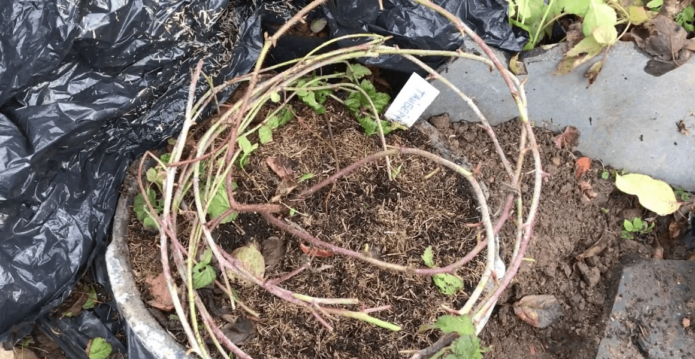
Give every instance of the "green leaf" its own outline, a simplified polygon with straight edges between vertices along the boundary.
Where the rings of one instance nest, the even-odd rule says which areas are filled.
[[[270,100],[275,103],[276,103],[280,102],[281,98],[279,94],[276,92],[274,92],[270,94]]]
[[[310,92],[305,96],[301,97],[302,102],[303,102],[310,107],[319,115],[325,113],[325,107],[324,107],[316,101],[315,94],[314,92]]]
[[[197,289],[205,287],[213,283],[216,277],[216,273],[212,266],[202,262],[198,262],[193,268],[193,288]]]
[[[375,94],[375,95],[372,99],[373,104],[376,109],[377,113],[382,113],[384,109],[388,104],[390,100],[390,96],[389,95],[384,93],[379,92]]]
[[[600,25],[593,30],[592,35],[597,42],[602,45],[610,45],[617,40],[617,31],[615,27],[611,25]]]
[[[157,229],[156,221],[152,219],[149,213],[149,208],[142,193],[138,193],[134,200],[133,208],[135,212],[137,219],[142,222],[144,227],[150,229]],[[161,213],[161,209],[156,198],[156,194],[154,190],[147,188],[146,190],[149,200],[157,214]]]
[[[361,117],[357,119],[359,120],[358,121],[361,126],[365,131],[366,136],[370,136],[378,132],[377,123],[370,118],[368,117]]]
[[[112,350],[112,346],[105,339],[100,337],[97,337],[89,341],[88,348],[88,355],[89,359],[105,359],[110,356]]]
[[[572,14],[584,17],[589,9],[590,3],[593,1],[589,0],[556,0],[552,10],[551,11],[555,14],[559,14],[561,9],[566,13]]]
[[[201,260],[201,263],[208,264],[212,261],[212,256],[213,254],[210,248],[205,248],[207,249],[203,252],[203,256]]]
[[[453,342],[451,346],[453,354],[444,358],[448,359],[453,356],[454,357],[450,359],[483,359],[483,353],[487,351],[486,349],[481,349],[480,344],[479,338],[474,335],[465,335],[460,337]]]
[[[436,274],[433,276],[433,280],[438,289],[441,294],[448,295],[452,295],[463,288],[463,283],[462,279],[456,276],[449,274]]]
[[[95,307],[97,300],[97,294],[94,287],[85,288],[86,289],[88,289],[88,297],[82,307],[84,309],[91,309]]]
[[[445,315],[438,317],[435,323],[421,326],[420,331],[431,329],[438,329],[446,334],[455,332],[462,336],[469,335],[475,335],[475,328],[470,317],[465,315],[463,316]]]
[[[297,183],[301,183],[305,181],[314,177],[314,174],[312,173],[307,173],[303,175],[302,175],[297,182]]]
[[[663,0],[652,0],[647,3],[646,6],[651,9],[654,10],[658,11],[658,10],[663,4]]]
[[[605,4],[592,1],[589,5],[589,9],[582,24],[582,30],[585,36],[590,37],[595,28],[602,25],[615,26],[617,22],[617,16],[614,9]]]
[[[272,135],[272,129],[268,126],[261,126],[258,131],[259,135],[259,140],[261,144],[265,144],[272,141],[273,140]]]
[[[361,94],[357,92],[352,92],[348,97],[344,102],[344,103],[347,108],[353,115],[357,116],[358,113],[361,105],[360,98]]]
[[[356,79],[360,79],[365,76],[371,75],[372,73],[368,68],[360,64],[350,64],[347,69],[346,73],[349,78],[351,79],[356,78]]]
[[[315,20],[311,22],[310,28],[313,33],[316,33],[320,32],[326,27],[327,23],[327,19],[323,18],[320,18]]]
[[[433,268],[435,265],[433,259],[433,253],[432,246],[428,246],[425,250],[421,257],[426,266]]]
[[[164,183],[164,173],[157,170],[157,169],[153,168],[149,168],[146,172],[146,177],[149,182],[161,185]]]
[[[675,20],[678,24],[685,28],[688,31],[693,31],[693,24],[692,24],[695,19],[695,8],[692,4],[689,5],[676,15]]]
[[[632,222],[627,219],[625,219],[623,225],[626,231],[631,232],[632,232],[635,230]]]
[[[583,39],[571,49],[567,53],[562,61],[558,66],[555,75],[561,75],[569,73],[575,68],[588,61],[600,53],[603,47],[602,45],[597,42],[594,38],[590,36]]]
[[[222,183],[218,188],[218,190],[209,203],[207,213],[214,219],[220,216],[224,213],[230,208],[230,204],[227,197],[226,188],[226,184]],[[224,224],[231,222],[237,218],[238,214],[237,212],[233,212],[225,218],[219,223]],[[236,190],[237,188],[236,182],[232,182],[232,190]]]
[[[601,175],[601,178],[605,180],[608,180],[610,178],[610,174],[609,171],[604,170]]]
[[[254,144],[252,145],[245,135],[238,138],[239,147],[240,146],[244,154],[249,154],[258,148],[258,144]]]
[[[160,160],[165,164],[171,163],[170,162],[171,158],[171,154],[169,153],[165,153],[160,156]]]
[[[633,219],[632,223],[635,230],[641,230],[647,224],[643,222],[641,218],[637,217]]]
[[[250,162],[250,154],[243,154],[239,160],[239,164],[240,168],[244,169],[246,165]]]
[[[640,174],[629,174],[622,176],[616,174],[616,187],[623,192],[629,194],[637,196],[642,206],[662,216],[668,215],[678,210],[680,206],[671,187],[663,181],[656,180],[648,176]]]
[[[392,168],[391,174],[392,178],[396,179],[399,174],[400,174],[402,167],[402,165],[399,165],[397,168],[393,169]]]

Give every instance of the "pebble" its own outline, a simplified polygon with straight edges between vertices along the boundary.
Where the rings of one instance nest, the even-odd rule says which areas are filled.
[[[580,273],[580,276],[589,287],[594,287],[600,280],[601,273],[598,268],[594,267],[588,267],[584,262],[578,262],[576,265]]]
[[[559,167],[562,163],[561,158],[556,156],[555,156],[551,158],[551,160],[554,165]]]
[[[448,114],[444,114],[442,115],[432,117],[429,121],[434,127],[441,131],[446,131],[451,125]]]

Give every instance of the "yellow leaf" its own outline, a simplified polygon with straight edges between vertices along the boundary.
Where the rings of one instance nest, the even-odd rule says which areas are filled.
[[[625,193],[637,196],[642,206],[662,216],[670,214],[678,210],[680,206],[671,187],[666,183],[662,181],[654,179],[646,175],[638,174],[629,174],[622,176],[616,174],[616,187]]]
[[[597,42],[602,45],[609,45],[613,43],[617,38],[617,32],[614,26],[608,25],[602,25],[597,27],[592,31],[592,35]]]
[[[647,12],[643,6],[631,6],[627,8],[630,22],[634,25],[639,25],[646,22],[650,20],[651,16],[649,16]]]

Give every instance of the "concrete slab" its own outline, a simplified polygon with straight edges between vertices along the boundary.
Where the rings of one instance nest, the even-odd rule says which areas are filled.
[[[597,354],[596,359],[631,359],[648,358],[652,359],[673,358],[695,358],[695,332],[692,327],[686,327],[683,323],[684,319],[695,320],[695,262],[689,261],[657,260],[637,260],[623,268],[610,315],[607,321],[606,329]]]
[[[529,74],[526,88],[530,118],[537,125],[558,131],[569,125],[577,127],[581,133],[578,150],[589,157],[601,159],[605,164],[631,172],[646,174],[665,181],[674,186],[695,191],[695,100],[695,60],[691,59],[680,67],[659,77],[655,77],[643,71],[650,58],[631,43],[619,42],[609,53],[603,69],[595,83],[589,87],[584,74],[591,64],[586,64],[567,75],[561,76],[552,75],[562,56],[562,44],[546,51],[536,50],[525,54],[524,61]],[[498,124],[509,120],[518,115],[504,82],[496,71],[491,74],[486,65],[468,60],[456,60],[443,70],[446,77],[473,99],[492,124]],[[434,81],[433,85],[442,92],[421,118],[448,113],[452,121],[476,121],[475,117],[462,100],[439,81]],[[676,123],[683,119],[691,134],[685,135],[679,133]],[[482,51],[469,43],[467,51]],[[502,59],[510,55],[498,53]]]

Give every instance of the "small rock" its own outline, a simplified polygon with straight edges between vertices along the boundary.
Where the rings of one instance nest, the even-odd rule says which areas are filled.
[[[467,142],[472,142],[477,138],[476,133],[475,133],[471,131],[464,134],[463,137]]]
[[[642,210],[638,208],[633,208],[629,209],[625,209],[620,212],[620,216],[619,217],[621,221],[621,226],[624,221],[624,220],[628,220],[632,221],[635,218],[642,218]]]
[[[457,135],[460,135],[464,133],[468,130],[469,126],[467,122],[463,121],[461,122],[457,122],[456,125],[455,130]]]
[[[561,158],[556,156],[555,156],[551,158],[551,160],[554,165],[559,167],[562,163]]]
[[[570,266],[565,262],[561,262],[560,264],[561,268],[567,277],[568,278],[571,276],[572,272],[572,270]]]
[[[586,263],[591,267],[597,267],[598,265],[598,260],[597,258],[592,256],[593,257],[589,257],[585,258]]]
[[[450,128],[451,123],[448,114],[443,114],[441,115],[432,117],[429,121],[434,127],[441,131],[445,131]]]
[[[598,268],[594,267],[590,268],[586,264],[582,262],[578,262],[576,265],[580,273],[580,275],[586,284],[590,287],[594,287],[600,280],[601,273]]]
[[[690,319],[688,318],[683,318],[682,324],[683,326],[683,328],[688,329],[686,328],[690,327]]]

